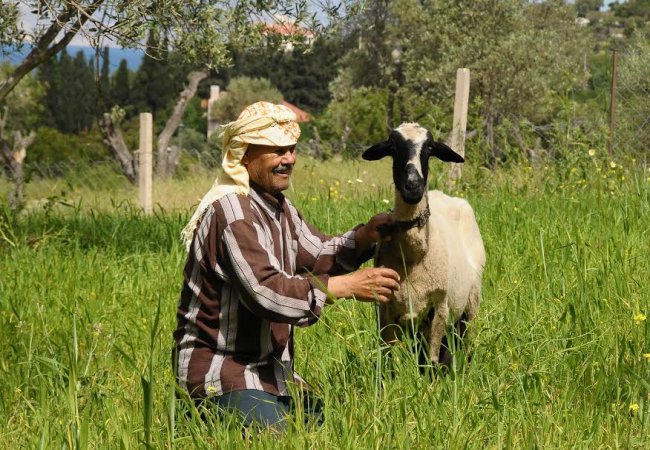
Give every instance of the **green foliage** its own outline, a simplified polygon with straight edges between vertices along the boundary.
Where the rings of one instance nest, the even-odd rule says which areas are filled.
[[[213,110],[213,119],[223,123],[235,120],[244,108],[249,105],[258,101],[266,101],[274,103],[279,103],[283,98],[282,93],[266,79],[258,78],[241,77],[232,78],[227,88],[227,92],[222,94],[222,96],[216,104]]]
[[[575,7],[578,17],[586,17],[588,13],[599,10],[603,5],[603,0],[575,0]]]
[[[340,38],[327,36],[317,39],[309,46],[302,46],[289,50],[280,50],[275,46],[266,46],[246,51],[234,52],[234,65],[228,72],[230,76],[246,76],[254,78],[266,78],[283,93],[285,100],[306,110],[313,112],[321,111],[327,104],[330,99],[328,85],[335,76],[338,68],[338,61],[342,54],[344,49]]]
[[[205,136],[207,135],[207,113],[205,109],[201,108],[201,100],[199,97],[195,96],[189,103],[183,117],[183,123],[186,128],[195,130]]]
[[[558,108],[557,97],[583,85],[586,77],[580,56],[587,50],[585,32],[575,25],[575,16],[572,8],[559,1],[537,2],[503,1],[496,5],[493,0],[446,0],[424,3],[414,0],[371,1],[366,13],[352,22],[353,36],[360,44],[351,47],[342,64],[343,69],[333,86],[334,94],[361,86],[383,89],[387,92],[386,122],[392,127],[404,121],[427,121],[441,128],[440,121],[450,119],[453,102],[457,68],[466,67],[471,71],[471,102],[481,110],[475,112],[468,126],[478,130],[496,158],[512,139],[510,130],[496,130],[507,122],[518,123],[522,118],[539,125],[551,123]]]
[[[65,39],[69,41],[83,28],[84,35],[89,42],[97,43],[110,39],[125,47],[141,48],[149,32],[157,33],[164,29],[167,41],[160,48],[175,52],[184,63],[192,67],[220,68],[230,61],[229,46],[256,47],[267,41],[265,26],[260,26],[259,18],[280,17],[284,20],[303,24],[314,30],[322,29],[319,18],[331,21],[337,17],[342,4],[331,5],[327,2],[320,3],[316,12],[305,0],[270,0],[262,2],[254,0],[243,0],[233,4],[229,2],[208,2],[201,0],[188,0],[181,2],[173,0],[150,1],[146,0],[103,0],[92,2],[52,1],[31,1],[3,2],[3,11],[0,23],[0,40],[3,44],[17,46],[29,42],[39,49],[48,49],[57,40],[57,33],[43,33],[49,28],[64,30]],[[33,13],[33,21],[40,25],[31,29],[24,29],[24,24],[16,20],[21,9]],[[15,86],[11,80],[1,80],[0,85],[0,98],[4,97]],[[92,26],[80,27],[76,21],[86,22],[91,17]],[[29,59],[37,66],[46,61]],[[286,40],[300,40],[300,36],[293,36]],[[22,69],[33,70],[27,63]]]
[[[45,123],[65,133],[77,133],[91,128],[99,112],[100,100],[98,85],[95,80],[95,73],[92,61],[87,61],[82,51],[78,51],[73,60],[65,49],[61,52],[60,59],[53,58],[41,67],[39,78],[47,88],[46,104],[47,110]]]
[[[37,126],[41,119],[44,110],[43,101],[45,94],[45,89],[38,79],[32,76],[27,76],[18,85],[5,99],[4,101],[0,101],[0,114],[4,114],[4,106],[8,110],[7,117],[6,132],[10,132],[13,130],[18,130],[26,134]],[[13,71],[13,67],[7,62],[3,62],[0,66],[0,79],[4,78]]]
[[[111,89],[111,98],[112,96],[111,106],[118,105],[123,108],[125,108],[131,104],[131,99],[130,76],[126,59],[122,59],[115,73],[112,78]]]
[[[101,135],[95,130],[88,133],[74,134],[65,134],[55,129],[42,127],[36,131],[36,138],[29,150],[29,156],[26,160],[27,169],[33,168],[44,169],[58,165],[63,167],[69,164],[82,163],[90,164],[94,161],[106,160],[110,156],[103,143]]]
[[[0,47],[16,45],[15,38],[19,33],[19,23],[20,11],[17,3],[11,2],[11,3],[3,1],[0,5]]]
[[[642,32],[637,32],[632,38],[631,44],[626,50],[621,59],[619,85],[620,96],[619,105],[619,123],[618,127],[619,141],[624,144],[626,151],[636,153],[640,155],[647,155],[647,150],[650,146],[650,104],[648,100],[650,96],[650,79],[648,75],[648,68],[650,64],[650,41]]]
[[[636,17],[646,20],[650,20],[650,0],[628,0],[619,2],[617,1],[611,3],[609,6],[616,16],[625,18]]]
[[[160,36],[156,30],[150,30],[146,46],[147,50],[140,66],[135,76],[131,94],[131,102],[134,107],[134,113],[145,112],[151,112],[157,120],[161,112],[171,104],[177,97],[183,82],[179,79],[174,77],[168,50],[168,39]]]
[[[318,119],[316,124],[322,139],[329,140],[339,140],[347,134],[347,141],[352,144],[366,145],[386,139],[388,130],[386,123],[386,104],[387,92],[378,89],[358,88],[351,91],[346,95],[333,100]],[[360,149],[356,146],[352,146],[346,150],[350,156],[357,157]]]
[[[111,97],[110,74],[110,55],[109,48],[105,47],[101,53],[101,70],[98,84],[99,110],[103,111],[110,109]]]

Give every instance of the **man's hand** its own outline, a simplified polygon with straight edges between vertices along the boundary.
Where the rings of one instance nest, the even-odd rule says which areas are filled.
[[[379,268],[363,268],[347,275],[330,277],[328,283],[328,289],[330,293],[338,298],[347,297],[353,297],[360,301],[369,302],[375,301],[384,302],[388,301],[393,292],[399,290],[399,274],[393,270],[388,268],[381,267]]]
[[[358,253],[362,253],[373,243],[382,240],[382,237],[379,230],[380,226],[388,224],[392,221],[392,216],[388,213],[379,213],[374,216],[363,226],[356,230],[355,237],[356,245],[358,249]]]

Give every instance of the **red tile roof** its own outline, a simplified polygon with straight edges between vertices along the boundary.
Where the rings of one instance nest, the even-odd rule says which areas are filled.
[[[308,122],[311,121],[311,117],[309,113],[290,103],[285,101],[286,100],[283,100],[279,103],[289,108],[290,109],[296,114],[297,118],[297,122],[302,123]]]

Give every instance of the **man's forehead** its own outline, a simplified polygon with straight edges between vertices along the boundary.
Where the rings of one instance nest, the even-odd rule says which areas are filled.
[[[262,154],[267,153],[271,153],[275,152],[279,150],[290,150],[296,147],[295,144],[284,146],[272,145],[268,146],[270,145],[249,144],[247,151],[251,153]]]

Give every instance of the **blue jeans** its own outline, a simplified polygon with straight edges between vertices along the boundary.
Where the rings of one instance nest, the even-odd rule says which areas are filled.
[[[244,426],[248,427],[254,423],[267,427],[272,427],[281,431],[287,428],[287,416],[295,412],[296,407],[294,399],[288,396],[277,396],[258,390],[238,390],[207,399],[196,400],[197,407],[203,405],[208,407],[212,405],[216,406],[218,415],[224,412],[237,414],[242,419]],[[323,405],[321,400],[304,395],[299,399],[302,403],[306,423],[311,423],[322,425],[324,418],[322,409]]]

